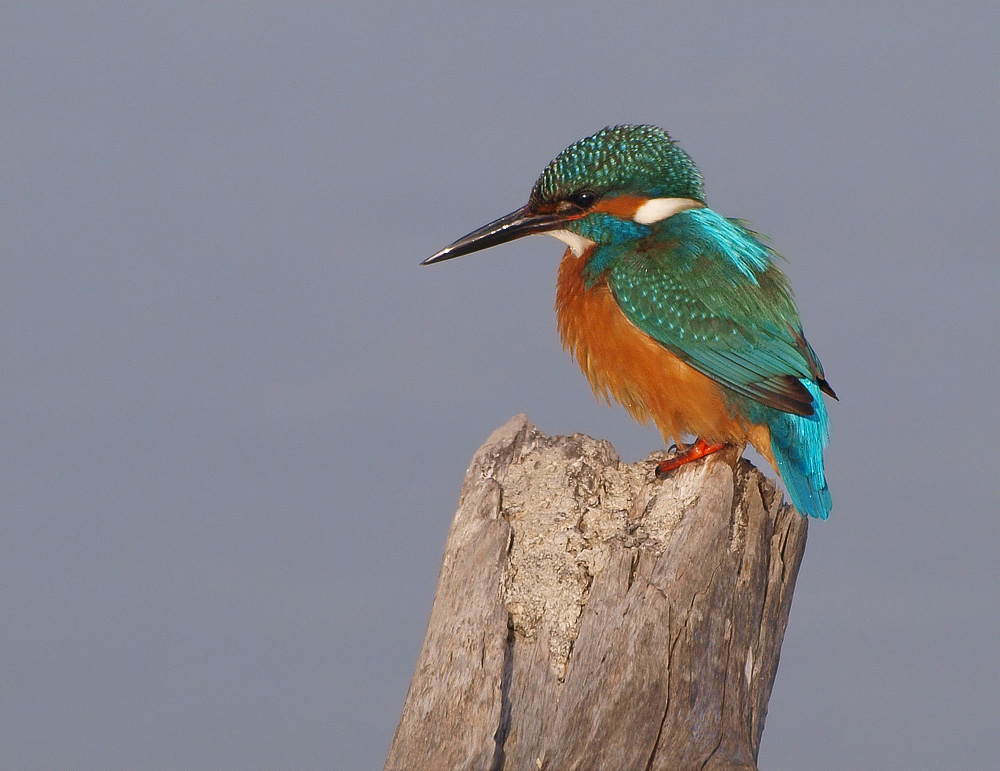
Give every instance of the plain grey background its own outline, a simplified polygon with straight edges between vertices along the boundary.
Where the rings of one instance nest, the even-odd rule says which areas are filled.
[[[0,549],[0,767],[15,770],[374,769],[383,763],[425,630],[445,538],[468,459],[494,428],[523,410],[547,433],[583,432],[610,439],[628,461],[661,447],[657,433],[598,403],[558,342],[552,308],[559,243],[535,238],[431,269],[416,264],[451,240],[523,204],[538,173],[565,146],[611,123],[652,122],[668,129],[702,168],[713,208],[748,220],[784,254],[808,335],[838,393],[828,465],[835,506],[830,522],[812,524],[761,750],[762,769],[974,769],[1000,767],[999,356],[1000,12],[996,3],[72,4],[6,3],[0,13],[0,328],[3,363]]]

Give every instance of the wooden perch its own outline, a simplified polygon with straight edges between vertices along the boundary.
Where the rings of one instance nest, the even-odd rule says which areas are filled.
[[[653,469],[662,454],[632,465],[622,463],[609,443],[583,436],[545,437],[522,414],[498,429],[475,455],[448,538],[429,627],[385,768],[412,771],[484,770],[621,771],[754,769],[795,580],[805,546],[807,522],[782,501],[774,485],[748,462],[721,453],[678,470],[668,481],[655,481]]]

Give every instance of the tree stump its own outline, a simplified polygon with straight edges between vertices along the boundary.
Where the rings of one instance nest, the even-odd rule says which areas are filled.
[[[654,468],[662,453],[630,466],[621,462],[611,445],[582,435],[546,437],[521,414],[496,431],[473,458],[449,534],[429,626],[385,768],[412,771],[484,770],[619,771],[754,769],[807,530],[806,520],[782,502],[775,485],[747,461],[722,452],[682,468],[665,481],[655,481]]]

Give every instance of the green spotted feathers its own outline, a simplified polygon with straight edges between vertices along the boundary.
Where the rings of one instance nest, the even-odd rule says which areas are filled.
[[[663,130],[651,125],[609,127],[572,145],[560,153],[541,174],[532,191],[530,200],[535,203],[558,200],[586,187],[593,187],[610,194],[641,190],[651,197],[671,197],[688,198],[705,202],[702,177],[687,154]]]

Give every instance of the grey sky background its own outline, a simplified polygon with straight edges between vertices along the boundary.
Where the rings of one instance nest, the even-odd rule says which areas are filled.
[[[494,428],[523,410],[547,433],[583,432],[610,439],[628,461],[661,447],[657,433],[598,403],[558,342],[552,308],[559,243],[536,238],[430,269],[416,263],[455,238],[523,204],[538,173],[565,146],[609,124],[646,121],[666,127],[702,168],[713,208],[748,220],[784,254],[808,335],[838,393],[828,465],[835,506],[830,522],[812,524],[761,750],[762,769],[973,769],[1000,767],[1000,501],[999,484],[1000,8],[995,3],[329,4],[29,4],[5,3],[0,14],[0,328],[3,363],[0,548],[0,767],[15,770],[373,769],[382,766],[423,637],[448,527],[469,458]]]

